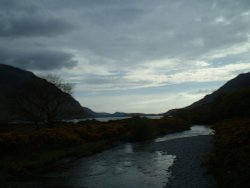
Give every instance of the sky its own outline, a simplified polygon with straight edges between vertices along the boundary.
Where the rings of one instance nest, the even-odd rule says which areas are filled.
[[[88,107],[97,112],[129,112],[162,113],[174,108],[179,108],[189,105],[214,91],[220,87],[227,81],[241,73],[250,72],[250,0],[97,0],[0,0],[0,63],[14,66],[34,72],[38,75],[54,74],[59,76],[67,82],[74,85],[74,97],[84,106]]]

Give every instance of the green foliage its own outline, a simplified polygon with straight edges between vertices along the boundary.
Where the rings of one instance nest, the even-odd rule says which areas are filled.
[[[221,123],[215,126],[216,130],[215,138],[214,139],[214,143],[215,147],[209,161],[210,169],[215,175],[218,181],[218,187],[237,188],[241,187],[242,188],[246,188],[250,187],[250,160],[249,162],[250,156],[250,120],[248,119],[246,120],[234,120]]]

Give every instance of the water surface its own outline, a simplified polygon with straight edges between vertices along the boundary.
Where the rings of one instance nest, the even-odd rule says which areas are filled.
[[[158,151],[150,150],[152,151],[145,150],[146,144],[133,144],[127,143],[127,144],[113,148],[97,155],[83,158],[75,163],[68,169],[57,171],[46,175],[42,178],[53,179],[59,179],[64,185],[80,187],[81,186],[94,188],[107,187],[117,187],[126,188],[130,187],[145,188],[160,188],[165,186],[170,175],[169,167],[174,164],[175,156],[173,155],[168,155],[166,151]]]
[[[127,116],[123,117],[106,117],[86,118],[79,119],[67,120],[64,121],[68,122],[72,122],[77,123],[77,122],[89,120],[94,119],[101,122],[107,122],[111,120],[119,120],[131,118],[133,116]],[[153,116],[147,115],[146,116],[142,116],[140,117],[145,117],[149,119],[159,119],[163,117],[164,116],[158,115]]]
[[[161,142],[169,140],[173,140],[174,139],[190,137],[204,135],[212,135],[214,134],[214,130],[209,127],[200,125],[195,125],[191,127],[189,128],[191,129],[181,132],[174,133],[172,134],[168,134],[164,136],[160,137],[156,139],[155,138],[155,142]]]
[[[44,174],[31,182],[29,182],[29,185],[35,185],[35,187],[51,187],[66,187],[107,188],[117,187],[124,188],[132,187],[141,188],[161,188],[166,186],[171,175],[170,167],[175,164],[175,161],[178,160],[178,156],[168,153],[167,149],[163,145],[170,140],[202,135],[209,135],[213,134],[213,130],[204,126],[192,126],[189,130],[157,138],[154,142],[132,143],[127,143],[113,148],[92,156],[82,158],[76,161],[66,168],[62,169],[58,169],[50,173]]]

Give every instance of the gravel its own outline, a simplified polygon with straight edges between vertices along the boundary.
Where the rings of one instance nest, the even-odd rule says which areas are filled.
[[[207,156],[211,150],[213,145],[212,142],[212,136],[198,136],[194,137],[191,137],[172,140],[156,143],[152,145],[153,149],[163,150],[170,154],[176,155],[176,159],[173,166],[171,167],[172,175],[167,183],[166,188],[211,188],[215,187],[215,181],[212,176],[206,173],[206,169],[201,165],[202,162]]]

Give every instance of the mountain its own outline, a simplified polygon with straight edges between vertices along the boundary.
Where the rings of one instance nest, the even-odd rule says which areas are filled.
[[[206,96],[202,99],[198,101],[187,107],[186,108],[190,109],[201,106],[202,105],[207,104],[211,102],[217,97],[222,95],[227,94],[244,89],[250,88],[250,73],[244,73],[246,74],[241,74],[239,75],[235,78],[229,81],[224,85],[220,88],[211,94]]]
[[[82,118],[86,116],[84,111],[79,102],[75,100],[72,96],[64,92],[58,88],[54,85],[41,78],[37,77],[36,75],[31,72],[14,67],[8,65],[0,64],[0,121],[6,121],[13,120],[14,117],[11,110],[15,104],[12,104],[13,100],[12,102],[9,97],[16,93],[20,94],[20,90],[22,90],[25,84],[32,82],[35,86],[39,87],[43,87],[50,88],[57,93],[57,98],[60,98],[66,101],[65,102],[63,108],[67,109],[66,113],[62,114],[60,118],[64,119],[73,118]],[[30,93],[24,93],[24,95],[30,95]]]
[[[83,107],[83,108],[86,113],[87,118],[88,117],[97,118],[114,117],[124,117],[141,116],[154,116],[163,115],[161,114],[152,114],[136,113],[131,113],[117,112],[113,113],[99,112],[95,112],[92,110],[86,107]]]
[[[83,107],[83,108],[85,112],[87,117],[93,117],[91,118],[98,117],[111,117],[112,115],[113,114],[102,112],[95,112],[89,108],[85,107]]]
[[[171,110],[166,113],[167,116],[176,116],[188,119],[195,123],[212,123],[220,121],[227,119],[235,118],[250,117],[250,73],[244,73],[246,74],[241,74],[229,81],[217,90],[211,94],[206,96],[202,99],[184,108],[180,109],[175,109]]]

